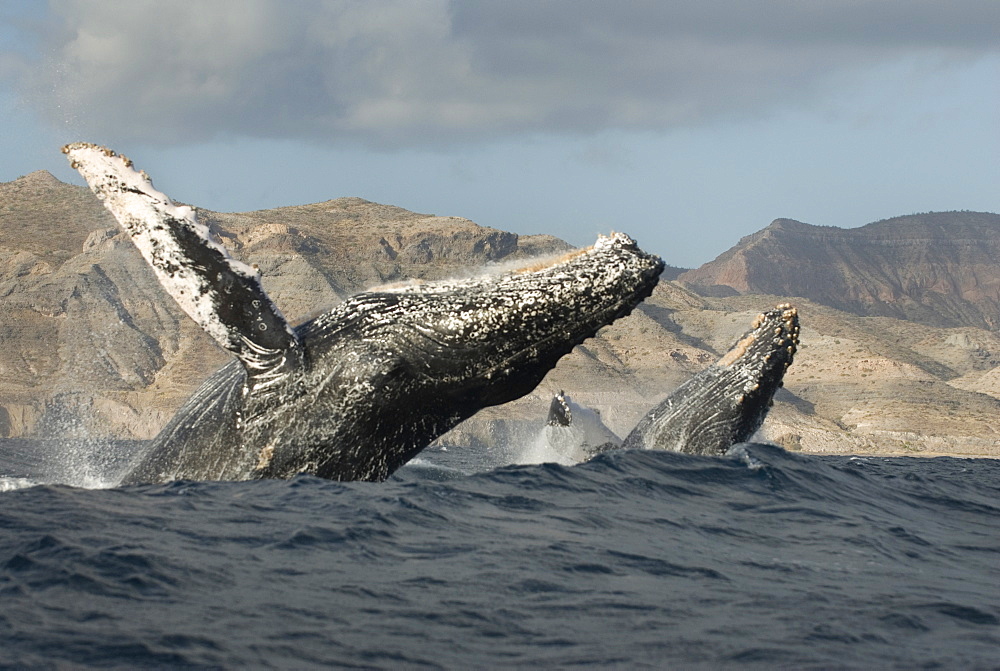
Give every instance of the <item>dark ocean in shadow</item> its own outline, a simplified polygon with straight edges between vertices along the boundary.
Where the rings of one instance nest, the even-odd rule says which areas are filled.
[[[728,458],[711,458],[659,452],[614,452],[577,466],[511,466],[482,471],[488,460],[469,451],[432,449],[385,483],[335,483],[304,475],[290,481],[192,482],[111,489],[32,484],[17,477],[44,447],[5,442],[0,498],[0,668],[276,668],[817,668],[1000,668],[1000,460],[803,456],[765,445],[742,445]]]

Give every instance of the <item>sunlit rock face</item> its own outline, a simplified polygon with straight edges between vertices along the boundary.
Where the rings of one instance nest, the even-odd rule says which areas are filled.
[[[229,359],[164,293],[156,277],[112,217],[87,188],[63,183],[41,170],[0,187],[0,303],[4,316],[0,353],[0,436],[88,435],[151,439],[209,374]],[[350,295],[382,283],[463,275],[491,264],[522,263],[533,256],[558,254],[571,247],[551,236],[523,236],[483,227],[457,217],[434,217],[351,197],[321,203],[237,214],[197,210],[198,216],[235,257],[258,267],[264,287],[293,324],[316,316]]]
[[[943,212],[898,217],[851,229],[812,225],[780,218],[764,229],[744,239],[710,263],[680,275],[679,279],[700,291],[717,294],[724,288],[741,293],[804,297],[854,314],[903,318],[935,326],[971,326],[996,330],[1000,327],[1000,263],[1000,215],[976,212]]]

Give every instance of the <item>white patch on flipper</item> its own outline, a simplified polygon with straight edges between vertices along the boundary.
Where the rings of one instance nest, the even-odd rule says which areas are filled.
[[[231,273],[254,298],[262,302],[255,304],[271,313],[272,319],[283,327],[289,344],[297,343],[294,333],[261,287],[258,273],[250,266],[232,258],[224,247],[212,240],[208,226],[198,221],[192,208],[174,204],[169,197],[155,189],[146,174],[135,171],[130,161],[108,149],[87,143],[75,143],[66,146],[63,150],[91,188],[130,236],[134,244],[152,268],[161,284],[187,314],[221,345],[241,356],[258,357],[262,353],[248,350],[248,338],[235,325],[226,323],[219,315],[217,306],[224,304],[216,278],[197,268],[179,243],[175,231],[184,230],[194,234],[205,249],[216,252],[226,272]],[[261,331],[268,327],[261,319]]]

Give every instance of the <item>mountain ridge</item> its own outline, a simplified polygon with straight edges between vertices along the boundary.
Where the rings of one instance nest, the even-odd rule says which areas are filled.
[[[861,316],[791,292],[706,294],[683,278],[677,282],[664,277],[652,296],[629,316],[604,329],[560,361],[534,392],[513,403],[486,409],[440,440],[449,445],[485,444],[499,450],[529,441],[544,422],[551,395],[562,388],[580,404],[599,410],[606,425],[623,436],[643,414],[688,377],[712,362],[744,332],[757,313],[791,299],[800,310],[803,344],[760,436],[792,449],[828,453],[1000,455],[994,419],[1000,412],[1000,334],[981,327],[929,325],[892,316]],[[0,186],[0,305],[5,323],[0,332],[0,436],[150,438],[195,388],[229,358],[164,294],[145,262],[89,190],[60,182],[50,175],[34,173]],[[481,226],[460,217],[439,217],[354,198],[339,198],[319,203],[241,213],[197,212],[236,257],[259,266],[266,289],[289,319],[296,323],[356,292],[387,282],[432,280],[488,272],[527,262],[529,256],[563,253],[570,245],[550,236],[522,236]],[[779,219],[712,262],[750,264],[741,272],[752,277],[754,259],[744,248],[791,241],[788,230],[840,241],[838,229]]]
[[[1000,257],[1000,215],[978,212],[945,212],[900,216],[851,229],[812,225],[788,219],[777,219],[764,229],[741,239],[737,244],[712,261],[680,275],[677,279],[699,292],[717,294],[725,287],[739,293],[760,293],[803,297],[863,316],[891,316],[937,326],[970,326],[995,330],[1000,328],[1000,266],[993,260]]]

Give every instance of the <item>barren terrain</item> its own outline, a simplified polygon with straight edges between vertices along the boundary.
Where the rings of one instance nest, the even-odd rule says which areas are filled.
[[[990,329],[991,286],[970,294],[969,286],[994,272],[979,260],[975,273],[922,256],[923,270],[896,269],[898,277],[937,273],[904,301],[907,308],[847,311],[826,296],[802,297],[792,290],[765,296],[748,285],[719,291],[721,273],[683,274],[678,281],[664,281],[641,307],[565,357],[533,393],[513,403],[485,410],[442,439],[443,443],[500,445],[539,428],[552,394],[563,388],[576,402],[599,410],[609,427],[623,437],[645,412],[694,372],[710,364],[737,339],[758,312],[784,301],[799,307],[803,344],[760,436],[790,449],[826,453],[1000,456],[996,424],[1000,409],[1000,335]],[[0,298],[5,322],[0,338],[0,436],[84,435],[151,438],[191,392],[227,358],[162,292],[141,258],[90,192],[39,172],[0,186]],[[569,246],[550,236],[523,236],[478,226],[466,219],[420,214],[351,197],[316,204],[239,214],[198,212],[236,256],[261,267],[266,287],[292,322],[300,322],[355,292],[384,283],[494,272],[523,263],[530,257],[563,252]],[[934,305],[944,305],[940,318],[928,315]],[[896,222],[892,230],[905,238],[907,227]],[[950,286],[963,295],[932,293]]]

